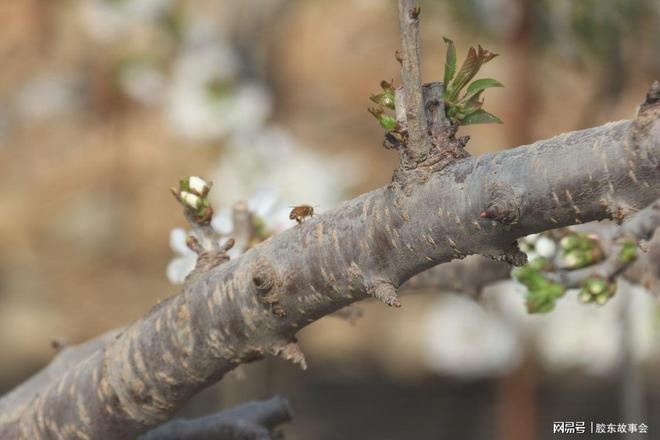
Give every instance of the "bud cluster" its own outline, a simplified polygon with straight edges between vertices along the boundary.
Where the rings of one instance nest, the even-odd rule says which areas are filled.
[[[562,284],[554,282],[546,277],[543,272],[552,267],[550,261],[543,257],[537,257],[524,266],[515,269],[513,273],[514,278],[527,287],[528,291],[526,299],[526,305],[529,313],[545,313],[551,311],[555,306],[556,300],[565,294],[566,288]]]
[[[618,257],[620,262],[624,264],[629,264],[633,262],[637,259],[637,242],[630,240],[623,241],[621,249]]]
[[[383,128],[389,132],[397,130],[397,120],[392,116],[385,113],[386,109],[395,110],[395,91],[392,83],[384,80],[380,84],[383,92],[377,95],[371,95],[370,100],[375,103],[378,107],[369,107],[368,110],[378,121]]]
[[[560,266],[565,269],[579,269],[597,263],[603,259],[604,253],[597,236],[590,234],[571,234],[562,238],[559,243],[561,250]]]
[[[179,181],[179,188],[171,188],[172,193],[182,206],[184,206],[186,213],[192,216],[196,223],[200,224],[209,223],[213,215],[213,210],[207,197],[212,184],[197,176],[193,176]]]
[[[578,299],[583,303],[595,303],[601,305],[605,304],[616,292],[617,288],[616,283],[601,277],[594,276],[586,279],[578,295]]]

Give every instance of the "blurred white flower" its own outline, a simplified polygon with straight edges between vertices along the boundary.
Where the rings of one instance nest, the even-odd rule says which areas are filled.
[[[29,119],[44,119],[70,112],[82,107],[85,96],[84,82],[79,78],[73,75],[54,73],[41,75],[28,80],[18,89],[14,96],[14,102],[18,117]]]
[[[131,62],[121,68],[118,79],[120,87],[128,96],[144,105],[156,105],[161,103],[166,87],[167,80],[164,74],[154,66],[147,62]]]
[[[132,28],[157,18],[171,5],[172,0],[81,0],[79,12],[82,24],[89,35],[98,40],[105,42],[110,42],[122,37]]]
[[[556,250],[556,245],[553,239],[541,236],[536,241],[534,245],[534,249],[539,256],[549,259],[551,259],[554,257]]]
[[[174,284],[180,284],[184,282],[186,276],[194,269],[197,259],[197,254],[187,247],[186,242],[188,234],[183,228],[175,228],[170,233],[170,247],[178,255],[173,259],[169,263],[166,270],[166,274],[170,282]]]
[[[288,217],[292,205],[309,204],[315,207],[316,213],[332,207],[345,198],[348,190],[356,181],[356,164],[347,158],[338,157],[328,158],[300,145],[286,130],[273,126],[267,126],[259,130],[238,133],[231,139],[219,164],[213,174],[213,182],[222,191],[212,191],[217,206],[229,206],[237,200],[249,200],[250,207],[265,220],[270,231],[277,232],[293,224]],[[259,212],[268,210],[268,215]]]
[[[520,249],[527,255],[529,262],[540,256],[546,258],[551,259],[554,255],[556,251],[556,245],[553,240],[540,234],[531,234],[520,239],[519,242]]]
[[[467,297],[451,294],[447,294],[438,299],[423,318],[426,326],[425,355],[428,366],[436,372],[469,379],[495,376],[507,373],[519,364],[521,358],[522,348],[514,331],[496,315],[485,310],[477,303]]]
[[[288,218],[289,208],[282,204],[278,191],[274,188],[262,187],[256,191],[254,195],[247,200],[247,208],[264,223],[265,228],[268,233],[277,233],[289,226],[290,221]],[[228,236],[230,236],[233,229],[232,208],[221,208],[215,212],[211,225],[219,233]]]
[[[230,48],[219,44],[196,46],[186,49],[175,63],[167,110],[168,117],[174,131],[181,136],[195,140],[205,140],[225,136],[237,130],[249,131],[258,129],[270,115],[272,103],[269,91],[259,82],[240,79],[241,61]]]

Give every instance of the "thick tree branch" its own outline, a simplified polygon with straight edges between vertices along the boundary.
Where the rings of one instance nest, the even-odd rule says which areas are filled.
[[[273,440],[272,430],[281,424],[291,421],[292,416],[290,406],[286,397],[276,396],[268,400],[250,402],[228,410],[200,418],[191,420],[177,419],[164,424],[144,435],[137,440]]]
[[[255,246],[241,257],[198,275],[181,293],[153,308],[145,317],[127,327],[115,339],[74,366],[24,404],[0,416],[0,437],[29,439],[64,438],[130,439],[164,422],[196,392],[214,382],[240,363],[253,361],[270,353],[304,364],[293,336],[300,328],[387,285],[389,294],[406,280],[432,266],[474,253],[494,257],[508,250],[516,238],[543,230],[612,217],[646,207],[660,195],[660,108],[651,103],[634,122],[624,121],[571,133],[504,152],[459,160],[436,172],[404,194],[393,187],[385,187],[363,195]]]

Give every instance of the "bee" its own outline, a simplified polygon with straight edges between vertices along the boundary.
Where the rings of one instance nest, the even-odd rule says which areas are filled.
[[[306,217],[313,217],[314,213],[314,207],[304,204],[302,205],[294,206],[289,215],[289,218],[296,221],[299,224],[303,223]]]

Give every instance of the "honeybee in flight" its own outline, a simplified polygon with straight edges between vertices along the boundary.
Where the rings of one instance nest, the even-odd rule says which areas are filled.
[[[296,221],[299,224],[303,223],[306,217],[313,217],[314,213],[314,207],[304,204],[302,205],[294,206],[289,215],[289,218]]]

